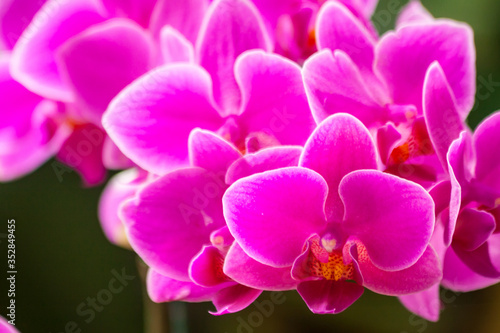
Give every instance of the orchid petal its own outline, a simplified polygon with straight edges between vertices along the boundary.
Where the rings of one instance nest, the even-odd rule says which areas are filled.
[[[358,68],[348,56],[343,52],[339,50],[332,53],[329,49],[318,52],[311,56],[304,64],[302,73],[306,92],[314,118],[318,124],[330,115],[336,113],[348,113],[353,115],[359,119],[367,126],[380,122],[385,123],[387,117],[381,105],[372,97]]]
[[[295,289],[299,281],[294,280],[291,275],[291,267],[277,268],[265,265],[249,257],[238,244],[237,242],[234,242],[227,254],[224,264],[224,272],[230,277],[237,282],[252,288],[267,290],[273,290],[277,291]]]
[[[152,10],[155,5],[156,0],[99,0],[103,3],[109,14],[115,17],[121,17],[136,21],[140,25],[145,28],[148,26]]]
[[[27,26],[41,6],[44,4],[45,0],[16,1],[12,0],[6,0],[1,2],[0,7],[0,47],[4,44],[7,49],[12,49]]]
[[[188,165],[188,137],[191,130],[197,127],[210,130],[215,130],[222,125],[222,119],[212,105],[211,84],[209,75],[199,67],[193,65],[180,63],[161,67],[144,75],[126,88],[112,101],[103,117],[103,125],[107,132],[122,152],[138,165],[144,169],[153,173],[162,174],[176,167]]]
[[[201,302],[210,301],[219,290],[221,288],[206,288],[189,281],[179,281],[163,275],[152,269],[149,269],[147,276],[147,288],[148,294],[152,301],[158,303],[182,300],[188,302]]]
[[[194,63],[194,48],[192,44],[181,34],[176,30],[169,26],[165,26],[160,33],[160,43],[163,59],[165,63],[182,62]]]
[[[377,46],[374,66],[376,72],[384,78],[396,104],[414,104],[418,110],[422,110],[422,88],[426,72],[432,62],[438,61],[442,68],[456,98],[458,111],[462,119],[466,117],[474,104],[475,86],[475,51],[472,29],[467,25],[448,20],[436,20],[431,22],[405,26],[394,32],[390,32],[384,35]]]
[[[460,259],[473,271],[485,277],[491,278],[500,279],[500,234],[496,233],[491,235],[486,242],[473,251],[469,251],[458,243],[452,243],[453,250]],[[482,219],[490,219],[486,217],[482,217]]]
[[[345,212],[343,226],[347,233],[359,239],[365,246],[370,259],[376,267],[388,271],[395,271],[410,267],[419,259],[424,252],[431,237],[434,226],[434,202],[428,193],[420,186],[412,182],[387,174],[370,170],[362,170],[353,172],[344,177],[339,186],[340,195],[345,207]]]
[[[296,146],[281,146],[277,147],[273,147],[261,150],[253,154],[247,154],[232,164],[228,169],[226,175],[226,184],[232,184],[237,180],[254,174],[275,169],[294,166],[298,166],[299,162],[299,158],[302,151],[302,147]]]
[[[148,265],[160,273],[179,280],[189,281],[188,268],[191,261],[205,245],[210,245],[210,233],[224,225],[224,220],[222,214],[221,199],[224,189],[220,187],[207,171],[199,168],[187,168],[172,172],[150,183],[139,191],[136,198],[122,205],[121,217],[125,224],[129,240],[132,247]]]
[[[242,94],[242,101],[239,121],[250,132],[263,132],[275,137],[281,144],[303,145],[315,126],[306,97],[299,66],[281,56],[268,54],[261,51],[248,51],[238,58],[235,65],[235,75]]]
[[[449,247],[446,253],[443,268],[443,278],[442,285],[446,288],[460,292],[467,292],[482,289],[497,283],[499,282],[499,278],[488,278],[475,272],[460,259],[455,252],[452,247]]]
[[[411,294],[400,296],[399,299],[404,306],[410,311],[427,320],[435,322],[438,321],[441,308],[441,302],[439,298],[439,284],[436,283],[431,287],[423,291]]]
[[[460,213],[458,217],[457,223],[453,239],[454,246],[458,246],[467,251],[473,251],[475,250],[485,243],[495,230],[496,226],[495,218],[490,213],[466,207]]]
[[[250,176],[239,180],[232,184],[226,192],[223,198],[224,215],[230,231],[244,251],[252,258],[264,264],[276,267],[282,267],[291,266],[296,257],[302,252],[302,247],[311,234],[322,229],[325,225],[324,206],[327,193],[327,185],[321,176],[313,171],[304,168],[288,167]]]
[[[500,191],[500,182],[499,178],[500,168],[500,163],[496,154],[492,154],[492,152],[500,151],[500,137],[499,133],[500,129],[500,112],[497,112],[486,118],[476,129],[474,133],[473,139],[476,156],[476,163],[475,174],[477,179],[484,184],[486,184]]]
[[[125,200],[133,197],[141,184],[146,180],[146,176],[145,172],[134,168],[120,172],[109,181],[101,195],[99,203],[98,214],[102,229],[105,235],[111,243],[123,246],[127,246],[128,242],[125,232],[125,228],[118,214],[119,207]]]
[[[466,127],[457,110],[454,96],[450,86],[441,67],[438,62],[433,62],[427,71],[424,82],[423,107],[428,133],[435,151],[445,171],[448,168],[446,156],[451,143],[460,136],[460,134]]]
[[[354,282],[346,281],[333,281],[321,279],[316,281],[306,281],[302,282],[298,285],[297,290],[306,303],[309,308],[313,313],[320,314],[334,314],[342,312],[355,302],[363,293],[364,289],[362,286]]]
[[[102,114],[106,109],[110,101],[127,85],[154,66],[154,60],[155,52],[153,44],[146,32],[141,27],[126,19],[112,19],[101,24],[97,24],[72,38],[62,45],[57,52],[63,76],[74,90],[76,100],[86,107],[87,120],[100,126]]]
[[[83,125],[78,125],[62,145],[56,156],[58,160],[68,165],[79,173],[83,180],[85,186],[93,186],[102,183],[106,176],[106,170],[103,164],[102,155],[105,133],[99,128],[92,124],[88,123]]]
[[[326,207],[327,218],[339,221],[342,220],[344,213],[344,207],[337,190],[343,177],[354,170],[365,169],[377,169],[376,154],[376,150],[370,134],[364,125],[354,117],[348,114],[336,114],[327,118],[320,124],[309,138],[305,146],[301,156],[299,165],[313,170],[319,173],[326,181],[329,188],[329,192]]]
[[[216,312],[209,312],[214,315],[219,315],[237,312],[244,309],[248,306],[258,298],[262,292],[262,290],[258,290],[241,285],[236,285],[229,287],[225,288],[220,291],[213,297],[212,301],[215,306],[217,310]]]
[[[199,129],[194,129],[190,134],[188,141],[190,161],[192,166],[197,166],[212,172],[224,182],[225,175],[228,168],[232,163],[242,156],[240,152],[232,145],[212,132]]]
[[[374,57],[374,51],[375,41],[373,37],[370,33],[354,15],[344,6],[338,2],[330,1],[325,4],[319,11],[316,23],[317,39],[317,45],[319,50],[329,48],[332,52],[336,50],[341,50],[347,54],[351,59],[360,69],[362,73],[368,74],[372,72],[372,68]]]
[[[434,18],[429,12],[422,4],[419,0],[412,0],[401,10],[396,21],[396,31],[406,25],[433,22]]]
[[[189,275],[192,281],[199,285],[206,287],[214,287],[232,280],[224,274],[223,269],[224,259],[219,250],[213,246],[205,246],[197,256],[192,261],[189,268]]]
[[[388,271],[382,270],[373,265],[364,247],[358,245],[357,250],[357,255],[354,259],[357,263],[363,279],[363,285],[367,288],[375,292],[386,295],[395,296],[404,295],[422,291],[429,288],[434,285],[438,284],[442,277],[442,270],[436,253],[432,247],[428,246],[423,254],[416,263],[409,267],[398,271]]]
[[[184,0],[180,1],[162,0],[157,0],[156,5],[151,16],[150,29],[156,37],[162,28],[167,25],[172,27],[179,32],[190,42],[194,44],[198,35],[201,23],[209,5],[209,0]]]
[[[49,0],[37,13],[30,24],[21,36],[13,51],[13,60],[11,66],[11,72],[14,78],[32,91],[42,96],[59,101],[69,102],[73,101],[74,97],[70,87],[63,80],[56,59],[56,50],[72,37],[93,25],[104,21],[104,8],[100,7],[96,1],[80,0]]]
[[[249,0],[216,0],[211,4],[202,24],[196,44],[197,58],[199,62],[210,74],[214,83],[213,89],[216,103],[229,114],[234,113],[238,108],[241,98],[240,92],[235,81],[233,67],[237,57],[244,51],[252,49],[259,49],[270,50],[270,44],[261,17],[254,5]]]

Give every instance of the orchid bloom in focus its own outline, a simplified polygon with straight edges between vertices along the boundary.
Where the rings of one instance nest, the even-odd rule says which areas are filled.
[[[441,272],[436,254],[428,243],[434,227],[434,204],[428,193],[417,184],[376,170],[376,150],[368,130],[355,118],[346,114],[336,114],[324,120],[308,139],[300,158],[299,167],[282,168],[253,175],[236,181],[226,192],[223,199],[226,222],[240,249],[230,250],[226,258],[225,271],[236,270],[232,265],[238,265],[237,256],[241,251],[262,264],[273,267],[289,269],[298,283],[297,290],[314,313],[339,313],[352,304],[363,293],[363,286],[385,295],[402,295],[426,289],[439,281]],[[252,280],[240,275],[241,283],[252,287]]]

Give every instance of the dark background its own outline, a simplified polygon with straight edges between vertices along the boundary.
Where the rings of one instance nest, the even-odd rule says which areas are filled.
[[[16,262],[18,271],[16,285],[16,323],[20,332],[64,332],[68,322],[74,321],[83,332],[144,332],[143,296],[134,253],[111,245],[104,237],[97,219],[97,203],[103,187],[83,188],[76,173],[65,174],[59,183],[50,161],[34,173],[18,181],[0,185],[0,216],[2,225],[0,233],[5,233],[7,219],[16,219]],[[340,315],[313,315],[295,292],[285,292],[283,304],[276,304],[273,313],[267,317],[258,316],[254,304],[241,313],[216,317],[207,313],[214,308],[210,303],[194,304],[175,303],[162,309],[169,309],[174,325],[182,332],[187,332],[182,320],[183,312],[187,317],[189,332],[236,332],[240,333],[263,332],[418,332],[500,332],[500,284],[480,291],[457,295],[447,292],[444,296],[448,301],[438,323],[431,323],[410,314],[396,298],[378,295],[368,291],[350,308]],[[500,0],[470,0],[430,1],[422,2],[437,17],[448,17],[469,23],[474,28],[477,53],[478,84],[487,79],[500,83]],[[121,293],[115,294],[109,304],[88,324],[76,312],[78,305],[107,287],[114,270],[121,272],[123,268],[128,275],[137,276]],[[493,87],[489,92],[484,86],[469,119],[470,126],[475,127],[484,117],[500,108],[500,87]],[[381,1],[374,20],[383,31],[392,28],[395,15],[389,14],[391,22],[387,23],[389,2],[400,7],[407,1]],[[6,312],[6,239],[1,237],[1,315],[5,316]],[[259,327],[243,326],[242,322],[259,323]],[[268,300],[271,294],[265,293],[258,301]]]

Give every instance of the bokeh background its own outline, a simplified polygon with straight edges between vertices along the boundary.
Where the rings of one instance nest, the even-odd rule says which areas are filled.
[[[266,332],[312,333],[317,332],[419,332],[500,332],[500,285],[467,294],[456,294],[444,291],[445,308],[438,323],[432,323],[410,314],[395,298],[378,295],[368,291],[350,308],[339,315],[313,315],[295,292],[287,292],[279,296],[279,304],[274,303],[272,313],[262,313],[253,305],[243,312],[219,317],[212,316],[207,312],[214,309],[210,303],[190,304],[174,303],[149,309],[148,302],[144,303],[141,278],[137,268],[137,259],[133,252],[109,244],[101,231],[97,217],[97,205],[103,186],[89,189],[82,187],[80,179],[75,172],[63,174],[63,181],[59,181],[49,161],[34,173],[20,180],[0,185],[0,218],[1,315],[6,316],[6,253],[6,238],[1,238],[6,232],[7,219],[16,219],[17,284],[16,289],[16,325],[21,332],[132,332],[137,333],[144,332],[144,322],[151,322],[145,313],[159,311],[177,332],[235,332],[239,333]],[[475,106],[469,117],[469,124],[474,128],[484,117],[500,108],[500,0],[422,0],[424,4],[435,17],[447,17],[469,23],[474,30],[477,51],[478,93]],[[112,300],[88,323],[84,321],[90,317],[77,314],[77,307],[89,297],[95,297],[102,289],[107,289],[113,270],[135,277],[120,293],[114,294]],[[373,20],[381,31],[392,29],[395,17],[393,8],[400,8],[408,1],[382,0],[379,5]],[[268,300],[274,295],[264,292],[259,301]],[[71,321],[76,323],[77,329],[71,328]]]

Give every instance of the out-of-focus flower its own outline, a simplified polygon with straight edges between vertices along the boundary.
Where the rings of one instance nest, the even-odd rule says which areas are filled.
[[[197,127],[218,132],[223,137],[234,144],[242,151],[280,144],[303,144],[315,126],[305,95],[299,67],[285,58],[253,49],[270,50],[268,37],[259,14],[249,1],[220,0],[212,3],[201,29],[195,51],[197,62],[202,66],[186,63],[179,63],[165,66],[145,75],[122,91],[112,103],[103,118],[104,127],[117,146],[134,162],[147,171],[158,174],[186,165],[188,160],[187,139],[192,129]],[[238,25],[239,29],[233,29],[233,25]]]

